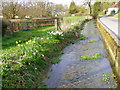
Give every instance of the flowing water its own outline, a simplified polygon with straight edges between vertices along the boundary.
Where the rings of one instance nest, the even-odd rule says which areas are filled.
[[[70,45],[63,50],[64,53],[61,57],[60,55],[61,62],[57,64],[52,65],[50,72],[49,71],[50,78],[45,81],[46,84],[48,88],[110,88],[108,87],[113,88],[117,87],[115,82],[112,77],[113,76],[112,71],[112,69],[109,62],[109,56],[104,46],[103,41],[100,35],[99,31],[94,25],[94,21],[89,21],[91,22],[86,23],[84,30],[81,33],[87,36],[88,37],[84,40],[82,40]],[[97,59],[87,60],[82,59],[81,56],[92,56],[96,53],[100,53],[100,58]],[[89,43],[88,40],[94,40],[94,42]],[[104,79],[108,78],[107,79],[107,80]]]

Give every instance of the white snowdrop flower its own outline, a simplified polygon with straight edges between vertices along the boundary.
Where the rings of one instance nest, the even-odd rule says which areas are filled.
[[[37,69],[36,67],[35,70]]]
[[[56,31],[56,33],[59,33],[59,31]]]
[[[44,54],[41,55],[44,57]]]
[[[35,51],[38,52],[38,50]]]
[[[32,53],[35,55],[37,53]]]
[[[62,35],[62,32],[58,31],[54,32],[53,31],[49,34],[54,35]]]
[[[40,39],[43,40],[43,38]]]
[[[74,23],[71,23],[71,25],[74,25]]]
[[[55,33],[53,32],[52,30],[51,34]]]
[[[56,35],[56,33],[53,33],[53,35]]]

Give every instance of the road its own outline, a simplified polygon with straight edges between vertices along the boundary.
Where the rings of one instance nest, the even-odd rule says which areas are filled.
[[[99,31],[94,25],[94,23],[96,22],[92,21],[86,24],[84,29],[81,33],[87,36],[88,37],[84,40],[81,40],[75,43],[68,46],[63,50],[64,53],[61,57],[60,55],[61,62],[57,64],[54,65],[53,64],[49,73],[50,78],[45,81],[46,84],[48,88],[108,88],[106,87],[114,88],[117,86],[111,76],[112,74],[112,69],[109,62],[109,55],[108,55],[103,43],[103,41],[100,35]],[[100,53],[100,58],[97,59],[87,60],[82,59],[81,56],[92,56],[96,53]],[[88,40],[94,40],[94,42],[89,43]],[[107,77],[107,81],[103,80]]]
[[[120,33],[119,35],[120,29],[119,30],[120,23],[118,23],[120,20],[120,19],[113,17],[101,17],[100,20],[106,27],[107,25],[107,29],[108,27],[119,39],[120,37]]]

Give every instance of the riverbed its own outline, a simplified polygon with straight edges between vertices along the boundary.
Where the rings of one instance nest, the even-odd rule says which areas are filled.
[[[62,61],[57,64],[52,65],[52,66],[49,73],[47,74],[51,77],[45,81],[47,88],[115,88],[117,87],[116,83],[114,79],[114,75],[111,68],[109,60],[110,58],[109,54],[107,52],[105,47],[101,36],[100,35],[99,31],[94,25],[95,21],[91,21],[85,24],[85,26],[84,31],[83,29],[80,33],[84,34],[87,38],[83,40],[81,40],[73,44],[71,44],[68,46],[63,50],[64,54],[59,57],[61,60]],[[80,57],[82,56],[86,56],[91,57],[97,53],[101,54],[100,55],[99,58],[96,59],[86,60]],[[90,42],[91,41],[93,42]]]

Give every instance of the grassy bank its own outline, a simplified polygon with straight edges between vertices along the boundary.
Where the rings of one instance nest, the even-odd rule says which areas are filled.
[[[114,17],[119,18],[120,18],[120,12],[115,15],[114,16]]]
[[[49,46],[47,45],[51,45],[57,42],[57,40],[50,38],[50,35],[46,32],[53,31],[54,31],[54,26],[43,26],[45,27],[40,27],[35,29],[35,30],[23,32],[19,32],[15,33],[11,36],[7,36],[3,37],[3,48],[1,56],[2,60],[2,69],[3,83],[3,87],[30,87],[33,83],[33,85],[35,84],[36,85],[32,87],[36,87],[37,81],[38,81],[43,77],[40,77],[41,71],[47,66],[46,55],[49,48],[47,47]],[[38,77],[40,78],[35,78]],[[45,53],[45,57],[44,55]]]
[[[79,21],[81,19],[85,19],[85,16],[74,16],[70,17],[65,17],[62,19],[66,22],[71,23],[77,21]]]
[[[62,49],[69,44],[76,41],[76,40],[80,37],[76,36],[76,32],[79,33],[79,32],[77,32],[81,27],[79,27],[81,23],[81,22],[76,26],[75,26],[69,31],[65,32],[59,31],[55,31],[54,26],[48,26],[36,28],[35,30],[23,32],[18,32],[11,36],[7,36],[3,37],[3,48],[1,56],[2,60],[2,65],[1,63],[2,71],[1,70],[3,78],[2,82],[3,86],[3,87],[12,88],[35,88],[39,86],[43,78],[45,78],[45,76],[44,74],[47,67],[52,64],[58,63],[59,60],[55,58],[59,58],[57,57],[62,54]],[[56,61],[53,61],[54,60]]]
[[[62,29],[66,31],[67,30],[71,29],[72,28],[77,24],[78,24],[79,21],[81,21],[85,20],[86,16],[73,16],[71,17],[63,17],[63,21],[61,25]]]

